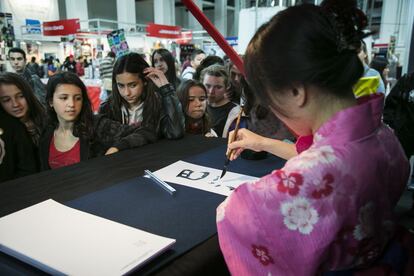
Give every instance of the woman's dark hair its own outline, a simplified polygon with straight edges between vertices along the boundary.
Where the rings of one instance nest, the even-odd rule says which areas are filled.
[[[382,57],[376,57],[371,61],[370,66],[373,70],[374,69],[380,73],[381,77],[385,84],[386,80],[384,78],[383,73],[384,69],[386,69],[388,65],[388,61],[386,58]]]
[[[224,63],[223,59],[217,56],[207,56],[206,58],[201,61],[199,66],[197,68],[195,73],[194,74],[193,79],[198,81],[202,81],[200,79],[202,70],[210,66],[215,64],[224,65]]]
[[[166,63],[168,68],[166,74],[166,76],[169,82],[175,86],[177,85],[177,78],[176,73],[175,60],[171,53],[167,50],[162,48],[161,49],[157,49],[152,53],[151,58],[151,62],[153,67],[155,67],[155,63],[154,60],[155,54],[159,54]]]
[[[117,83],[116,76],[125,72],[137,75],[144,83],[144,90],[141,96],[141,101],[144,102],[143,117],[142,126],[151,126],[158,125],[158,121],[160,116],[161,104],[157,94],[156,93],[156,88],[153,82],[149,80],[147,80],[143,72],[145,68],[149,67],[148,63],[137,53],[130,53],[120,57],[116,61],[113,69],[112,80],[112,96],[109,100],[110,108],[114,119],[122,123],[122,113],[121,109],[123,105],[128,111],[128,104],[122,97],[119,92]]]
[[[45,126],[45,111],[43,106],[35,96],[32,88],[26,80],[21,76],[15,73],[7,72],[3,72],[5,73],[0,73],[0,85],[6,84],[11,85],[15,85],[22,93],[26,100],[28,107],[28,114],[26,115],[34,124],[37,131],[39,135],[43,130]]]
[[[202,83],[191,79],[189,79],[182,82],[177,89],[177,96],[181,104],[182,110],[183,110],[183,114],[185,114],[185,126],[186,132],[189,132],[189,128],[192,118],[191,118],[187,115],[187,111],[189,107],[189,92],[192,87],[198,87],[202,89],[205,93],[206,98],[207,97],[207,93],[206,89]],[[205,134],[210,131],[210,124],[207,113],[205,112],[203,116],[200,120],[201,120],[201,133],[199,134]]]
[[[247,82],[244,77],[241,77],[240,84],[241,88],[239,88],[243,91],[242,96],[244,100],[244,106],[243,108],[245,113],[249,115],[252,113],[255,113],[255,116],[259,119],[264,119],[270,111],[269,109],[259,103],[255,94]]]
[[[74,124],[73,133],[74,136],[79,137],[90,139],[93,137],[94,130],[93,129],[93,114],[91,104],[87,92],[87,88],[79,77],[75,74],[71,72],[61,72],[51,76],[47,84],[47,90],[46,97],[48,117],[48,126],[56,130],[59,125],[57,115],[53,107],[49,104],[53,102],[53,96],[58,86],[64,84],[68,84],[73,85],[81,89],[82,97],[82,107],[79,115]]]
[[[356,2],[352,0],[346,1],[325,1],[319,6],[306,4],[289,8],[276,14],[271,20],[260,27],[250,42],[246,51],[245,60],[246,75],[249,83],[259,96],[263,105],[268,106],[272,101],[272,95],[278,91],[298,85],[311,85],[316,86],[329,93],[338,97],[349,97],[352,93],[352,87],[363,74],[363,66],[357,55],[360,48],[362,38],[366,36],[362,31],[365,26],[363,13],[356,9]]]

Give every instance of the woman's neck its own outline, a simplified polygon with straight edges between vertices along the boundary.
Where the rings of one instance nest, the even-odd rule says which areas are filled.
[[[133,104],[129,104],[128,107],[129,110],[133,110],[137,108],[141,103],[141,100],[138,100],[137,102]]]
[[[54,131],[63,134],[72,134],[73,132],[73,130],[74,122],[59,121],[59,124],[58,128]]]
[[[203,117],[201,118],[195,119],[191,117],[187,116],[188,123],[192,124],[197,123],[201,123],[203,121]]]
[[[194,134],[203,134],[204,129],[203,118],[195,119],[188,116],[187,115],[186,132]]]
[[[358,104],[352,93],[352,97],[341,98],[331,97],[327,97],[327,99],[323,101],[322,100],[323,104],[315,108],[316,117],[313,122],[312,127],[312,132],[313,134],[326,122],[331,119],[334,115],[340,111],[356,105]]]
[[[20,119],[21,122],[26,125],[27,123],[31,122],[31,120],[27,115],[25,116],[24,116],[21,118]]]

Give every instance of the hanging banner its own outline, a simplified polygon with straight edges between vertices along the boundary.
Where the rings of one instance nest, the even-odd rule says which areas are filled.
[[[180,38],[176,39],[176,43],[181,44],[187,44],[191,42],[192,40],[192,31],[182,31],[181,34]]]
[[[46,36],[57,36],[68,35],[77,33],[80,29],[80,26],[79,19],[66,19],[68,20],[51,21],[47,22],[43,22],[43,35]]]
[[[125,37],[125,33],[123,29],[119,29],[119,30],[112,31],[111,33],[107,34],[108,43],[110,48],[113,53],[115,53],[117,58],[128,53],[129,52],[129,48]]]
[[[26,28],[26,32],[29,34],[41,34],[41,24],[39,20],[33,19],[25,19]]]
[[[163,38],[176,39],[181,38],[181,27],[179,26],[164,25],[149,23],[151,24],[148,24],[146,29],[147,35],[148,36]]]

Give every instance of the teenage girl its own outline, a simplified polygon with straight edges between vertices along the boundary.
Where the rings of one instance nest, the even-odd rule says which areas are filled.
[[[42,135],[40,143],[40,156],[42,169],[57,168],[72,164],[98,156],[111,154],[126,149],[141,146],[156,141],[156,136],[154,131],[145,127],[136,127],[122,124],[111,120],[101,115],[93,115],[86,87],[76,74],[68,72],[54,74],[48,81],[46,99],[48,104],[47,109],[49,119],[48,126]]]
[[[112,96],[105,102],[100,107],[99,113],[123,124],[141,126],[154,130],[157,135],[163,137],[170,139],[176,139],[182,137],[184,133],[184,118],[178,98],[176,97],[174,87],[160,70],[150,67],[144,59],[137,53],[131,53],[118,58],[114,66],[112,79],[113,91]]]
[[[197,81],[189,79],[184,81],[180,85],[177,90],[177,95],[181,103],[182,108],[185,115],[185,128],[187,133],[196,134],[200,134],[205,135],[211,137],[217,137],[217,134],[210,127],[208,116],[206,112],[207,102],[207,93],[206,89],[203,84]]]
[[[35,146],[38,146],[40,135],[46,124],[44,108],[34,95],[33,91],[29,84],[18,74],[9,72],[0,73],[0,103],[4,110],[10,115],[20,120],[25,126]]]
[[[173,84],[176,89],[179,85],[181,80],[177,77],[177,73],[175,62],[175,60],[171,53],[167,50],[162,48],[159,49],[157,49],[152,53],[151,60],[152,66],[157,69],[164,73],[164,74],[167,78],[169,82],[169,83]]]

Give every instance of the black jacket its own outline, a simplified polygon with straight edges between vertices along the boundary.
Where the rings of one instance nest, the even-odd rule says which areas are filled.
[[[384,122],[388,124],[395,132],[408,158],[414,154],[414,73],[407,74],[400,78],[387,97],[385,103],[383,118]]]
[[[164,137],[168,139],[176,139],[180,138],[184,135],[185,129],[185,119],[184,115],[182,111],[181,104],[176,96],[174,86],[170,84],[167,84],[158,89],[158,92],[161,96],[161,112],[154,111],[154,116],[159,116],[159,120],[156,120],[158,124],[143,124],[147,127],[151,129],[156,130],[158,137]],[[104,101],[106,102],[102,103],[99,109],[99,114],[104,115],[110,119],[117,120],[111,110],[109,101]],[[144,122],[149,121],[144,118]],[[144,110],[145,108],[145,102],[144,104]]]
[[[36,97],[39,101],[41,103],[46,106],[46,87],[42,82],[38,75],[37,76],[37,72],[32,72],[32,71],[27,65],[21,75],[29,84],[31,86]]]
[[[137,128],[132,126],[122,124],[118,122],[109,119],[101,115],[94,115],[93,122],[94,136],[89,138],[80,137],[80,161],[87,160],[91,158],[104,155],[107,150],[111,147],[115,147],[121,150],[138,147],[142,146],[146,144],[155,142],[157,139],[156,133],[151,129],[144,127]],[[39,150],[41,166],[42,170],[50,169],[48,161],[49,157],[49,148],[54,132],[54,128],[48,128],[42,134],[39,145]]]
[[[28,134],[24,125],[18,120],[10,116],[1,110],[0,111],[0,182],[31,174],[38,171],[38,164],[37,159],[34,153],[34,146]]]

